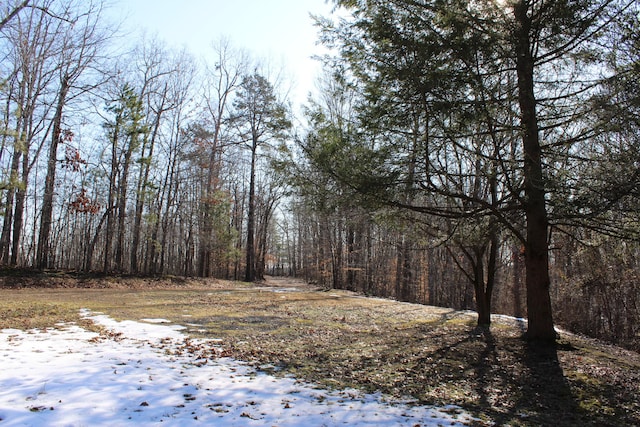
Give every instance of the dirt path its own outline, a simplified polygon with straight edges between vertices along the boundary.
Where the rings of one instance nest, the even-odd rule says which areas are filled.
[[[303,280],[299,278],[284,276],[265,276],[265,280],[261,284],[268,287],[289,288],[294,288],[303,291],[309,291],[317,289],[317,287],[313,285],[308,284]]]

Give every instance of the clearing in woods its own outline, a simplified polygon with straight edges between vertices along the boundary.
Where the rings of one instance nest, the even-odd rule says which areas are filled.
[[[490,330],[476,328],[474,313],[365,297],[347,291],[323,290],[292,279],[272,278],[258,285],[226,281],[166,278],[156,279],[75,276],[68,274],[4,274],[0,291],[0,328],[50,328],[61,322],[76,322],[87,329],[96,328],[79,315],[82,308],[104,313],[117,320],[135,320],[161,318],[186,327],[189,334],[195,337],[219,339],[225,355],[249,362],[259,369],[278,375],[290,375],[333,388],[355,387],[367,392],[380,392],[400,397],[410,397],[418,404],[456,404],[468,410],[488,425],[599,425],[640,425],[640,354],[563,332],[556,348],[530,349],[521,338],[522,322],[497,315]]]

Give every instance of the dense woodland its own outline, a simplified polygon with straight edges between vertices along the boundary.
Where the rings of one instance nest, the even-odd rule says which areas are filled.
[[[479,2],[463,0],[336,0],[337,16],[315,17],[320,40],[332,53],[320,59],[325,70],[301,114],[286,97],[287,82],[257,57],[223,39],[213,44],[206,62],[168,46],[161,40],[142,37],[130,45],[107,18],[103,0],[7,0],[0,2],[0,188],[1,206],[0,263],[5,266],[123,274],[199,276],[254,281],[270,274],[298,276],[323,286],[345,289],[407,301],[477,310],[479,325],[490,324],[490,312],[529,317],[529,334],[532,339],[554,340],[554,325],[640,349],[640,83],[640,11],[637,2],[626,0],[496,0]]]

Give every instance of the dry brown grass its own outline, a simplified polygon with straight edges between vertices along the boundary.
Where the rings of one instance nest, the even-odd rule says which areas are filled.
[[[523,426],[538,425],[640,425],[640,358],[639,354],[564,333],[558,347],[538,349],[530,347],[521,338],[521,326],[515,320],[497,319],[490,331],[476,328],[474,314],[364,297],[341,291],[323,291],[291,281],[277,281],[258,286],[230,282],[132,279],[102,279],[93,284],[90,279],[81,283],[87,289],[77,289],[78,278],[58,279],[64,284],[45,289],[36,286],[38,281],[54,286],[45,279],[32,279],[27,289],[0,289],[0,328],[52,327],[59,322],[77,321],[80,307],[103,312],[117,319],[164,318],[187,326],[190,335],[221,339],[227,354],[280,374],[289,374],[330,387],[356,387],[369,391],[380,391],[398,396],[409,396],[419,403],[455,403],[472,411],[487,424]]]

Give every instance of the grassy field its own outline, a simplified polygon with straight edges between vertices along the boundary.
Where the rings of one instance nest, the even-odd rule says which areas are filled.
[[[76,322],[91,328],[78,314],[81,307],[101,312],[120,320],[127,319],[163,318],[185,326],[191,336],[219,339],[227,355],[251,362],[262,369],[280,374],[289,374],[330,387],[351,387],[409,397],[419,404],[457,404],[473,412],[486,424],[521,426],[544,425],[569,426],[577,425],[612,426],[640,425],[640,355],[566,333],[555,348],[532,349],[520,338],[523,326],[513,319],[496,318],[490,330],[475,328],[475,314],[364,297],[348,292],[319,290],[294,281],[272,279],[265,286],[211,280],[87,278],[50,275],[14,276],[2,278],[0,293],[0,328],[50,328],[61,322]]]

